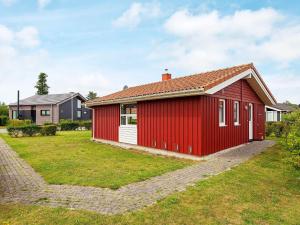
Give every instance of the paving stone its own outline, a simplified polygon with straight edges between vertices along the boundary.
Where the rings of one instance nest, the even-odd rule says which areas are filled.
[[[147,206],[154,204],[159,200],[177,191],[183,191],[189,186],[194,185],[197,181],[205,179],[209,176],[216,175],[242,163],[275,143],[272,141],[253,142],[229,151],[220,152],[207,158],[207,160],[185,168],[166,173],[160,176],[154,177],[144,181],[131,184],[124,186],[117,190],[111,190],[107,188],[101,188],[65,185],[50,185],[46,183],[40,175],[33,170],[31,166],[22,159],[0,138],[0,203],[18,203],[49,206],[50,207],[64,207],[74,209],[81,209],[93,211],[105,214],[119,214],[140,209]]]

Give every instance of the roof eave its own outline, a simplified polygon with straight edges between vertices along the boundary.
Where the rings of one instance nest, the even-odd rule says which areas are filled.
[[[140,96],[124,98],[118,99],[110,100],[99,102],[87,102],[87,106],[90,107],[98,106],[103,105],[116,104],[132,102],[144,101],[162,99],[179,97],[192,96],[201,95],[205,94],[204,89],[205,88],[195,88],[197,89],[182,90],[184,91],[168,92],[163,93],[148,95]]]

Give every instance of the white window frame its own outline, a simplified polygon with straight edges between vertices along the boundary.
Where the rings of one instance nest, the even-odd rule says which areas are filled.
[[[81,110],[77,110],[76,114],[78,115],[76,115],[78,119],[81,119],[82,117],[82,111]],[[79,115],[80,113],[80,117]]]
[[[77,99],[77,109],[81,109],[82,107],[82,103],[80,99]]]
[[[240,105],[239,101],[234,101],[234,114],[235,112],[235,106],[238,106],[236,107],[237,111],[236,113],[237,119],[237,121],[234,121],[234,125],[237,126],[241,125],[240,124]]]
[[[120,124],[121,127],[135,127],[138,125],[136,124],[128,124],[128,117],[132,117],[136,119],[137,119],[137,114],[122,114],[122,105],[134,104],[137,105],[136,103],[128,103],[124,104],[120,104]],[[126,122],[125,126],[124,124],[121,124],[122,122],[122,118],[123,116],[126,117]]]
[[[12,119],[17,119],[18,115],[17,114],[17,110],[12,110]]]
[[[218,110],[219,126],[221,127],[225,127],[226,125],[226,103],[225,99],[219,99],[218,104]],[[220,120],[220,102],[223,102],[223,110],[222,112],[224,120],[222,123]]]

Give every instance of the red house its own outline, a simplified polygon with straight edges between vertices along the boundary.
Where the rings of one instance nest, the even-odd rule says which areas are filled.
[[[171,79],[171,74],[167,73],[162,75],[162,81],[129,88],[88,102],[88,106],[93,108],[93,140],[107,140],[126,143],[199,156],[206,155],[254,140],[263,140],[265,133],[265,105],[273,105],[277,102],[253,65],[247,64],[224,69]]]

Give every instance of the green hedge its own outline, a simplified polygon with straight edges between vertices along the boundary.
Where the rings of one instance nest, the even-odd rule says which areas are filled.
[[[6,126],[8,122],[9,119],[8,116],[4,115],[0,115],[0,126]]]
[[[76,121],[68,120],[61,120],[59,124],[61,132],[62,131],[66,131],[82,129],[83,128],[87,130],[91,130],[92,126],[92,122],[89,120]]]
[[[39,126],[32,124],[28,125],[20,126],[8,126],[7,128],[8,134],[12,137],[29,137],[41,135],[46,136],[52,136],[56,135],[57,126],[53,125],[41,126]]]
[[[41,132],[40,130],[41,135],[46,136],[54,136],[56,135],[57,127],[56,125],[45,125],[41,127]]]
[[[273,135],[277,137],[282,137],[285,129],[285,124],[282,122],[267,122],[266,125],[266,136],[270,136]]]
[[[61,120],[59,125],[60,125],[61,132],[62,131],[67,131],[74,130],[78,129],[80,125],[79,122],[80,121],[65,120]]]
[[[32,124],[32,121],[30,120],[24,120],[12,119],[14,120],[9,120],[9,121],[8,125],[12,127],[16,127],[30,125]]]

